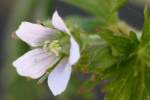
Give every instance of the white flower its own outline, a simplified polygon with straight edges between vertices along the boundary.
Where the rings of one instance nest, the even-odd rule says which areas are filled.
[[[74,64],[78,61],[80,57],[80,53],[79,46],[78,44],[61,18],[56,11],[53,15],[52,20],[52,24],[54,27],[55,28],[50,28],[42,26],[43,25],[28,23],[30,22],[22,22],[22,23],[19,28],[16,32],[16,35],[22,40],[28,44],[32,47],[34,47],[34,49],[26,53],[15,61],[14,60],[13,65],[16,68],[18,73],[22,76],[29,77],[33,79],[37,79],[43,76],[47,71],[49,69],[52,67],[59,61],[59,62],[49,75],[48,78],[48,85],[50,89],[54,95],[58,95],[64,91],[65,90],[71,75],[72,68],[71,68],[73,64]],[[54,39],[58,32],[58,30],[64,32],[69,36],[70,42],[69,56],[64,58],[60,60],[61,56],[59,56],[59,52],[61,51],[61,48],[59,44],[59,40],[54,40]]]

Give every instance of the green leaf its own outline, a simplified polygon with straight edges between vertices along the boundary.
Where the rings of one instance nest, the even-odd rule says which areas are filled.
[[[115,20],[117,19],[116,13],[118,13],[118,10],[125,5],[128,0],[64,0],[69,3],[77,6],[84,9],[85,10],[93,14],[106,21],[108,21],[108,19]]]
[[[141,44],[144,45],[145,45],[150,42],[150,14],[148,8],[149,7],[145,7],[144,14],[144,25],[143,32],[141,40]]]
[[[108,69],[103,72],[104,78],[111,81],[106,85],[106,86],[104,90],[107,92],[106,95],[106,100],[145,100],[142,98],[144,98],[143,94],[144,92],[143,88],[143,84],[145,84],[143,78],[144,77],[143,75],[145,66],[143,66],[141,61],[137,59],[137,57],[136,56],[132,56],[123,61],[119,64],[115,65],[115,66]]]
[[[96,29],[100,26],[104,26],[105,25],[103,21],[95,17],[88,17],[84,18],[86,17],[76,16],[69,16],[71,17],[67,17],[66,21],[71,30],[75,31],[76,29],[77,28],[78,28],[87,32],[96,32]]]
[[[109,46],[111,46],[112,49],[115,55],[119,55],[117,54],[122,55],[128,55],[131,51],[133,46],[130,40],[131,39],[126,38],[126,37],[114,35],[114,33],[108,30],[102,30],[102,31],[98,33],[101,37],[103,39],[107,42]]]
[[[114,7],[112,7],[114,12],[117,11],[119,11],[126,3],[127,5],[128,0],[110,0],[112,4],[110,4]]]
[[[129,56],[125,59],[122,61],[115,64],[114,66],[110,67],[104,71],[102,72],[102,76],[104,80],[109,80],[109,83],[105,86],[104,90],[106,93],[106,95],[105,100],[149,100],[150,98],[150,80],[149,82],[150,74],[150,69],[149,65],[148,65],[143,61],[144,60],[137,55],[135,54]]]
[[[135,32],[131,31],[129,34],[130,39],[134,42],[138,44],[139,44],[139,41]]]
[[[97,50],[93,48],[94,49],[90,49],[94,51],[91,55],[92,55],[91,58],[91,64],[90,68],[92,71],[93,68],[91,67],[95,67],[95,71],[96,69],[97,71],[94,72],[98,72],[98,69],[104,70],[105,69],[110,67],[117,62],[117,58],[113,56],[111,51],[109,47],[105,47],[101,48],[97,49]]]
[[[100,74],[100,72],[110,67],[111,67],[118,62],[119,59],[118,58],[113,56],[111,51],[109,47],[102,45],[104,46],[96,45],[94,46],[92,46],[86,50],[83,51],[82,56],[79,62],[76,66],[75,68],[77,68],[74,70],[80,71],[84,73],[87,73]]]

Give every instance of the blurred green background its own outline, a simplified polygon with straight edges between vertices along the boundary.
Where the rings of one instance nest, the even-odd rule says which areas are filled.
[[[72,77],[67,89],[62,95],[55,97],[51,94],[50,90],[49,90],[46,82],[40,85],[37,85],[36,80],[29,80],[25,78],[20,77],[16,72],[15,68],[12,67],[11,63],[18,57],[28,50],[29,48],[27,45],[17,40],[12,39],[11,37],[11,33],[14,32],[22,21],[27,21],[36,22],[39,20],[45,20],[50,19],[51,15],[56,8],[62,17],[66,18],[70,15],[91,16],[89,13],[76,7],[63,2],[63,0],[0,0],[0,44],[1,45],[0,54],[0,100],[78,100],[103,100],[104,96],[104,93],[101,93],[100,90],[101,85],[98,85],[93,91],[86,93],[80,93],[79,90],[80,86],[80,82],[84,81],[86,79],[86,75],[82,75],[79,73],[73,73]],[[126,21],[134,27],[138,29],[141,29],[143,24],[143,0],[130,0],[130,1],[126,7],[120,12],[120,18]]]

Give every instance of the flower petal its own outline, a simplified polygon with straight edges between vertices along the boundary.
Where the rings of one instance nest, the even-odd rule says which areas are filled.
[[[72,64],[74,64],[79,60],[80,56],[80,49],[78,44],[74,38],[73,37],[72,35],[70,38],[71,45],[70,52],[69,60],[70,64],[74,65]]]
[[[64,32],[68,33],[70,36],[70,31],[69,30],[62,19],[59,15],[57,11],[55,11],[52,18],[52,23],[55,28]]]
[[[40,77],[46,72],[48,68],[52,67],[57,61],[59,58],[57,57],[53,54],[49,55],[43,50],[39,48],[40,49],[35,49],[28,52],[19,58],[15,61],[13,62],[13,66],[16,68],[18,73],[22,76],[29,77],[35,79],[39,78]]]
[[[56,33],[55,30],[45,27],[39,24],[34,24],[27,22],[22,22],[20,26],[19,25],[19,29],[16,31],[16,35],[25,42],[31,46],[38,46],[45,41],[50,39],[54,37],[56,35],[53,33]]]
[[[71,74],[71,66],[68,62],[68,59],[63,59],[50,74],[48,78],[48,84],[50,89],[55,96],[61,94],[66,88],[70,78]]]

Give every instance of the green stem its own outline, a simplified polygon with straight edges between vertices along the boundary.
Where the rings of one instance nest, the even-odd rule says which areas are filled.
[[[140,92],[139,95],[139,100],[143,100],[143,96],[145,85],[144,81],[145,81],[144,77],[145,79],[144,74],[144,70],[145,66],[144,68],[144,63],[141,62],[141,66],[139,66],[140,68],[139,67],[140,73],[140,77],[141,85],[140,83],[141,87],[141,88],[139,92]]]

